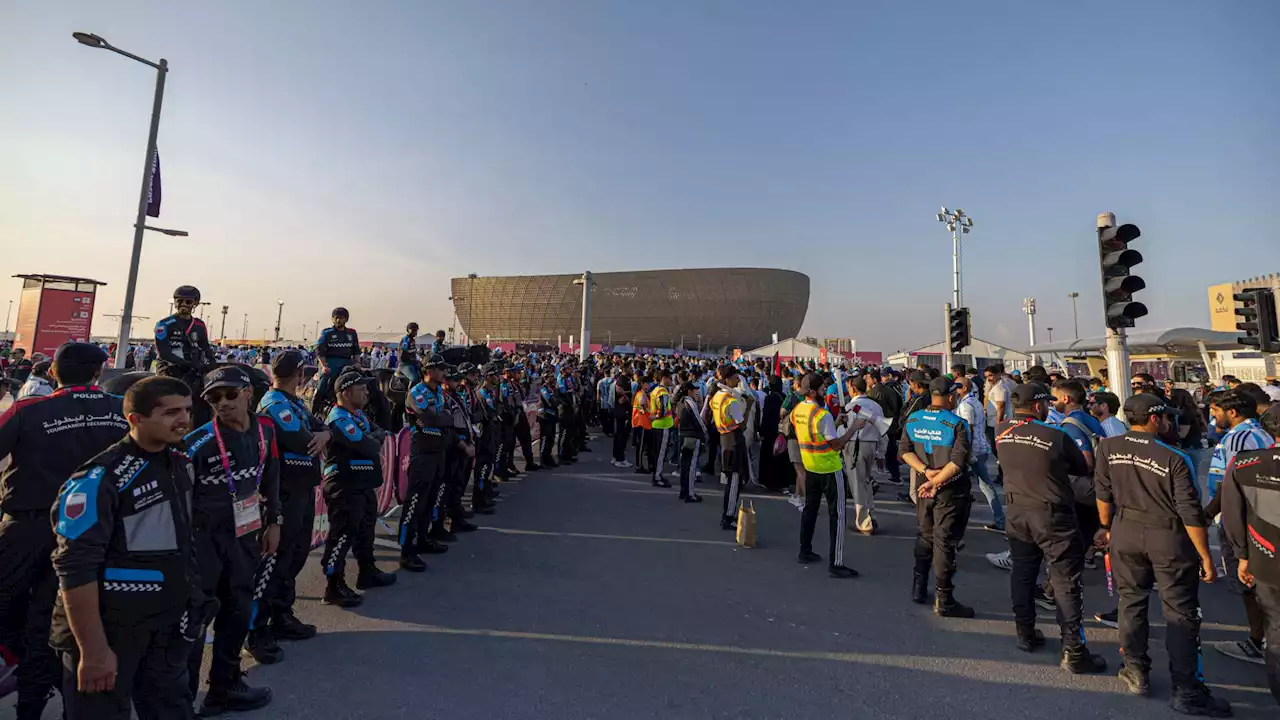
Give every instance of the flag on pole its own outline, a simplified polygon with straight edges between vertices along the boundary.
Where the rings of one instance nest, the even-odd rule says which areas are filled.
[[[780,356],[778,351],[775,351],[773,366],[773,374],[776,376],[781,377],[782,373],[782,366],[780,360]]]
[[[148,197],[146,214],[150,217],[159,217],[162,196],[161,185],[161,174],[159,157],[157,148],[153,157],[148,187]]]

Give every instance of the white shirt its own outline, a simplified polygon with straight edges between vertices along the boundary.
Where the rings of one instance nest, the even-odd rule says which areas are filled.
[[[967,421],[971,430],[971,457],[976,459],[981,456],[990,454],[990,447],[986,437],[984,428],[986,424],[984,411],[975,394],[970,394],[963,398],[956,408],[956,414]]]
[[[997,427],[999,422],[1003,420],[1012,419],[1013,415],[1013,408],[1011,393],[1015,383],[1007,378],[1001,378],[988,386],[985,393],[986,400],[985,415],[987,427]],[[996,411],[996,401],[1003,402],[1005,411],[1002,418]]]
[[[876,421],[884,418],[883,410],[878,403],[866,395],[860,395],[846,402],[845,410],[849,414],[848,422],[855,422],[859,418],[864,420],[865,424],[855,435],[856,439],[865,442],[878,442],[882,436],[875,424]],[[853,409],[856,405],[858,409],[856,414]]]
[[[48,381],[33,374],[24,383],[17,394],[15,399],[19,400],[29,397],[34,397],[47,396],[53,393],[54,389]]]

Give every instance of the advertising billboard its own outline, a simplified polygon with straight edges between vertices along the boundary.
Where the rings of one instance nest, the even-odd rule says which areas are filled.
[[[1217,331],[1232,332],[1236,331],[1235,305],[1233,297],[1234,292],[1232,282],[1209,287],[1208,291],[1211,319],[1211,329]]]
[[[104,284],[96,280],[48,275],[17,275],[25,281],[20,299],[14,347],[24,349],[30,354],[40,353],[51,358],[61,344],[89,340],[97,287]]]

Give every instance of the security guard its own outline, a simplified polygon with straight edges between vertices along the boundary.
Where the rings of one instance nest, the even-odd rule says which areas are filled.
[[[410,322],[406,327],[406,334],[400,341],[398,350],[399,354],[397,372],[407,378],[411,387],[419,382],[421,378],[421,361],[418,351],[416,338],[419,330],[419,325],[415,322]]]
[[[496,405],[499,423],[495,429],[497,436],[495,440],[493,476],[498,480],[503,481],[520,474],[514,465],[514,457],[516,438],[517,415],[522,411],[521,393],[515,379],[515,369],[504,367],[501,361],[495,360],[491,363],[495,371],[502,371],[504,375],[497,388]]]
[[[1280,544],[1280,516],[1274,509],[1280,507],[1280,447],[1239,452],[1225,475],[1220,494],[1222,498],[1222,527],[1237,559],[1237,574],[1241,583],[1252,588],[1265,617],[1266,637],[1266,666],[1272,696],[1280,704],[1280,562],[1277,558],[1277,548]]]
[[[1003,421],[997,426],[996,441],[1005,472],[1006,530],[1012,558],[1011,585],[1018,648],[1027,653],[1044,644],[1044,636],[1036,627],[1035,587],[1043,559],[1048,561],[1050,578],[1058,605],[1063,652],[1061,666],[1075,674],[1105,672],[1106,660],[1086,650],[1082,621],[1082,578],[1085,548],[1079,525],[1071,476],[1083,476],[1089,472],[1087,461],[1075,441],[1060,428],[1044,423],[1053,394],[1039,383],[1017,385],[1012,392],[1015,419]]]
[[[635,391],[633,396],[631,422],[633,429],[633,443],[635,447],[635,474],[645,474],[652,471],[647,466],[648,459],[647,444],[652,426],[652,419],[649,400],[652,384],[651,377],[642,374],[635,382]]]
[[[726,364],[720,368],[716,392],[709,401],[713,420],[719,434],[723,474],[728,486],[724,495],[720,529],[736,530],[736,515],[738,508],[738,496],[743,478],[747,477],[747,449],[743,428],[745,409],[745,403],[736,393],[741,379],[736,366]]]
[[[484,379],[482,385],[473,389],[477,411],[473,419],[478,427],[472,501],[472,509],[476,514],[491,515],[495,512],[491,485],[495,462],[498,458],[497,447],[503,424],[498,369],[492,362],[482,368]]]
[[[1102,439],[1095,467],[1096,492],[1101,524],[1094,544],[1109,547],[1118,600],[1118,621],[1125,664],[1118,675],[1133,695],[1147,695],[1151,661],[1148,655],[1148,609],[1150,590],[1158,586],[1167,625],[1166,641],[1173,684],[1172,709],[1183,714],[1227,717],[1232,714],[1229,702],[1211,695],[1200,673],[1200,626],[1199,581],[1212,582],[1217,576],[1209,549],[1206,523],[1194,476],[1195,470],[1187,455],[1174,447],[1178,439],[1171,419],[1178,412],[1156,394],[1138,394],[1125,401],[1124,410],[1132,429],[1127,435]]]
[[[975,609],[955,601],[953,580],[957,547],[963,538],[972,504],[969,462],[971,440],[968,424],[953,412],[957,387],[949,377],[938,377],[929,382],[930,407],[912,412],[904,424],[904,441],[900,449],[900,460],[916,472],[923,481],[916,489],[918,529],[912,591],[912,601],[922,604],[927,602],[928,575],[932,566],[936,582],[934,613],[943,617],[973,618]]]
[[[571,361],[562,364],[556,382],[561,408],[559,426],[559,459],[562,464],[576,462],[581,446],[579,400],[577,391],[578,383],[572,376],[573,367]]]
[[[262,663],[255,648],[265,645],[265,636],[269,635],[275,639],[304,640],[316,635],[316,626],[302,623],[293,612],[297,576],[304,566],[310,549],[315,515],[315,490],[321,479],[319,458],[331,437],[328,429],[310,414],[296,392],[304,377],[302,354],[290,349],[277,354],[272,361],[273,387],[260,401],[256,412],[274,422],[281,459],[280,466],[281,537],[276,553],[263,558],[263,589],[256,601],[248,644],[251,653]]]
[[[652,469],[652,484],[656,487],[670,488],[671,484],[662,474],[667,455],[667,446],[670,439],[670,431],[674,424],[674,414],[672,406],[670,390],[672,379],[669,371],[663,370],[658,373],[657,382],[649,396],[649,416],[651,420],[651,427],[647,434],[648,460]]]
[[[825,495],[829,511],[830,551],[829,574],[831,578],[850,578],[858,576],[858,572],[844,565],[843,558],[845,526],[845,480],[841,451],[863,426],[861,419],[853,422],[843,435],[838,436],[832,415],[822,406],[821,383],[819,376],[810,373],[802,382],[806,399],[792,410],[790,417],[796,432],[801,455],[806,471],[805,500],[802,515],[798,562],[806,564],[820,560],[820,556],[812,551],[812,541],[819,508]]]
[[[435,520],[429,534],[438,540],[451,541],[456,538],[456,532],[470,532],[479,528],[468,522],[462,504],[462,496],[469,480],[472,462],[475,456],[474,431],[472,427],[470,397],[462,386],[463,373],[458,368],[472,365],[464,362],[464,365],[447,370],[445,388],[446,402],[452,417],[452,442],[446,452],[445,482],[437,496]],[[449,522],[447,529],[444,522],[445,517]]]
[[[194,309],[199,306],[201,299],[200,291],[196,287],[183,285],[177,288],[173,294],[174,314],[159,321],[155,327],[155,346],[158,356],[156,371],[159,375],[178,378],[187,383],[193,394],[193,420],[197,426],[209,421],[212,410],[199,398],[201,391],[200,384],[204,375],[214,365],[214,355],[209,343],[208,329],[202,320],[193,316]]]
[[[545,467],[556,467],[560,464],[554,458],[554,447],[557,434],[557,425],[559,421],[559,409],[554,386],[549,376],[545,376],[539,389],[539,407],[537,416],[540,430],[541,456],[541,465]]]
[[[120,399],[95,386],[108,356],[98,346],[86,343],[65,344],[56,351],[51,372],[60,387],[48,396],[35,396],[16,401],[0,417],[0,458],[11,457],[11,463],[0,478],[0,577],[0,645],[22,660],[16,671],[19,719],[38,718],[60,678],[57,658],[48,645],[50,621],[58,585],[49,559],[56,540],[49,521],[49,511],[56,501],[60,487],[76,468],[118,441],[129,430]]]
[[[182,449],[183,438],[190,428],[190,388],[176,378],[150,377],[130,387],[122,404],[130,426],[129,434],[80,467],[63,487],[52,513],[57,542],[51,561],[61,589],[53,613],[51,643],[62,655],[62,684],[64,715],[69,720],[129,720],[134,705],[140,718],[191,718],[192,704],[187,674],[187,651],[197,626],[188,611],[204,605],[194,600],[190,495],[194,478],[188,456]],[[19,718],[39,718],[20,705]]]
[[[353,360],[359,356],[361,351],[358,336],[355,330],[347,327],[349,312],[345,307],[336,307],[332,312],[333,326],[322,331],[315,347],[315,354],[321,366],[321,372],[312,401],[312,414],[320,413],[332,399],[334,381]]]
[[[426,533],[432,518],[434,500],[444,479],[446,446],[453,419],[447,407],[444,387],[445,363],[441,355],[435,354],[429,357],[424,367],[425,379],[410,389],[406,403],[406,421],[411,429],[409,469],[409,484],[404,498],[398,534],[401,547],[400,567],[412,572],[422,572],[427,566],[417,555],[422,552],[442,553],[448,547],[427,540]]]
[[[520,447],[525,464],[525,472],[536,471],[541,467],[535,462],[532,446],[532,434],[528,416],[524,408],[525,400],[530,391],[523,365],[509,366],[505,369],[506,377],[506,383],[511,387],[510,400],[515,412],[515,437]],[[509,461],[510,465],[514,468],[514,461],[513,456]],[[511,454],[514,456],[514,448]]]

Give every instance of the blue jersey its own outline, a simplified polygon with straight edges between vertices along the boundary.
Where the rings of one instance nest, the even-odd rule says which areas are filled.
[[[1242,451],[1268,448],[1274,444],[1274,439],[1266,433],[1256,419],[1246,419],[1228,430],[1215,447],[1210,464],[1208,486],[1210,497],[1215,497],[1224,478],[1226,469],[1234,459],[1236,454]]]
[[[411,411],[434,413],[444,415],[451,415],[451,410],[447,402],[445,389],[443,385],[438,385],[434,390],[424,382],[421,382],[411,388],[406,398],[407,405]],[[441,436],[443,431],[438,427],[422,427],[414,425],[413,431],[428,435]]]
[[[968,423],[953,412],[939,408],[930,408],[913,412],[904,423],[904,436],[909,442],[902,447],[903,452],[914,452],[931,469],[940,469],[953,462],[962,469],[957,478],[966,477],[969,471],[971,448],[971,437]]]

